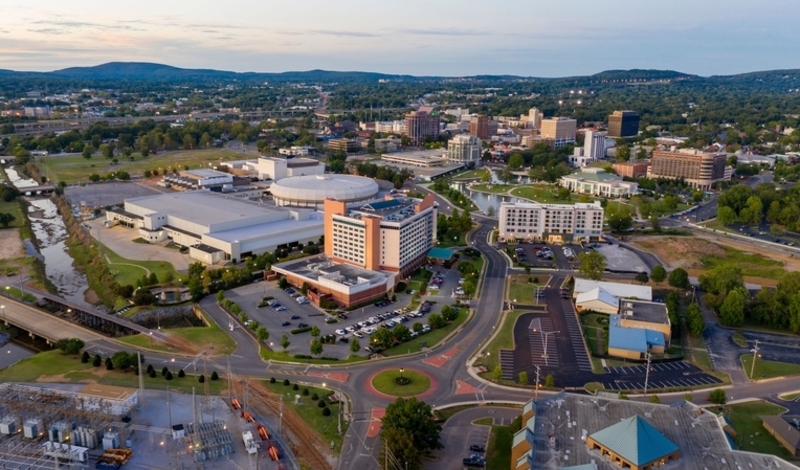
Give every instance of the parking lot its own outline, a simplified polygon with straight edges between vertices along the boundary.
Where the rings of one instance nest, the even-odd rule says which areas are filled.
[[[581,246],[576,244],[558,245],[550,245],[542,243],[521,243],[513,247],[519,263],[526,263],[533,268],[551,268],[556,267],[562,269],[573,269],[578,267],[577,255],[582,252]]]
[[[648,385],[649,389],[706,386],[722,383],[720,379],[705,373],[696,366],[684,361],[656,363],[651,364]],[[607,390],[644,390],[644,375],[646,371],[646,364],[636,366],[606,367],[607,375],[602,378],[601,382]],[[613,377],[608,377],[608,374],[613,374]]]
[[[150,186],[146,186],[134,181],[127,182],[118,182],[88,183],[84,186],[78,185],[72,185],[65,188],[64,194],[72,207],[79,208],[83,201],[89,207],[103,207],[109,205],[113,205],[122,204],[125,199],[160,194],[160,190]]]
[[[638,255],[632,251],[617,244],[610,245],[606,244],[596,244],[596,250],[606,257],[606,268],[613,271],[642,272],[649,272],[648,268]]]
[[[292,294],[277,287],[277,282],[262,281],[237,288],[226,292],[226,297],[238,304],[251,320],[256,320],[270,332],[269,341],[274,349],[280,351],[280,339],[283,334],[288,334],[291,344],[287,351],[292,354],[309,354],[309,347],[312,337],[308,332],[292,335],[290,331],[307,326],[318,326],[322,336],[333,335],[338,339],[335,344],[325,343],[323,355],[329,357],[346,358],[350,353],[350,341],[354,338],[358,338],[362,348],[369,345],[369,335],[383,325],[390,328],[400,319],[410,330],[416,321],[426,325],[430,313],[439,312],[442,306],[450,303],[450,296],[442,291],[442,295],[425,295],[422,300],[437,301],[427,306],[428,312],[421,308],[418,317],[411,316],[411,312],[400,314],[392,312],[405,307],[411,299],[411,295],[403,293],[397,295],[397,302],[379,306],[372,305],[349,312],[341,312],[345,318],[329,316],[322,310],[309,303],[303,304],[298,303],[299,291],[292,289]],[[444,273],[442,287],[452,283],[453,289],[457,285],[458,273],[455,269]],[[273,297],[273,306],[259,307],[265,297]],[[447,278],[452,277],[455,272],[455,280]]]

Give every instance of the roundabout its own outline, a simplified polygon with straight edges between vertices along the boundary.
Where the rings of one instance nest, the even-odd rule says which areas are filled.
[[[432,384],[431,378],[424,373],[414,370],[401,369],[386,370],[373,375],[369,381],[374,390],[383,395],[394,397],[409,397],[421,395],[430,389]]]

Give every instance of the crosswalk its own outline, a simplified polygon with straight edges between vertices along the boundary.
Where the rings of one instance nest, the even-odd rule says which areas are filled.
[[[543,333],[555,331],[552,320],[548,318],[543,317],[539,319],[541,327],[541,331],[536,331],[528,330],[530,348],[532,364],[542,366],[555,367],[559,367],[559,361],[556,344],[556,339],[551,334],[547,339]],[[547,349],[546,353],[548,357],[545,357],[545,344]]]
[[[564,313],[564,317],[567,327],[567,332],[569,336],[579,370],[584,371],[592,371],[592,365],[585,348],[583,336],[579,325],[577,316],[570,300],[562,300],[562,309]]]

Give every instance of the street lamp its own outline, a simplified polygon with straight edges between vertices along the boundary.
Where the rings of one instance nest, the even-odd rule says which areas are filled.
[[[0,305],[0,308],[2,312],[2,318],[5,319],[4,309],[5,307],[4,305]]]
[[[751,367],[750,379],[753,380],[754,374],[754,369],[756,361],[756,358],[760,355],[756,354],[758,353],[758,339],[756,339],[754,344],[754,348],[751,350],[753,353],[753,359]]]
[[[402,367],[401,366],[399,370],[400,374],[400,379],[402,383],[403,380],[404,368]]]

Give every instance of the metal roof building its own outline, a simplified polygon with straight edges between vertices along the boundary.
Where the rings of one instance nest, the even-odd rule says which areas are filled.
[[[639,415],[635,415],[590,435],[587,440],[587,446],[592,449],[597,449],[612,460],[619,462],[621,467],[628,466],[633,469],[645,469],[654,464],[659,466],[667,464],[670,460],[677,460],[680,456],[680,449]]]
[[[272,183],[270,190],[274,198],[276,206],[286,206],[322,208],[326,199],[348,202],[366,201],[375,198],[379,191],[379,185],[373,179],[361,176],[330,174],[314,175],[290,177],[281,179]]]
[[[639,300],[643,300],[652,301],[652,290],[650,286],[637,285],[602,281],[594,281],[589,279],[575,278],[573,296],[576,297],[580,294],[591,290],[600,287],[612,295],[619,298],[635,298]]]

